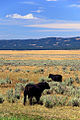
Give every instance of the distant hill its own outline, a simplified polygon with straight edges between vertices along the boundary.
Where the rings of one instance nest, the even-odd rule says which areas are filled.
[[[8,40],[0,40],[0,50],[70,50],[75,49],[73,50],[78,49],[80,49],[80,37],[65,38],[57,37],[46,37],[48,38],[34,39],[22,39]]]

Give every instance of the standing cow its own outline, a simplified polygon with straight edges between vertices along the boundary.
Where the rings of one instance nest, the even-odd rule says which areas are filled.
[[[37,101],[37,104],[39,102],[42,92],[46,89],[50,89],[50,87],[48,83],[46,82],[41,82],[37,84],[27,84],[24,90],[24,106],[26,101],[26,97],[28,94],[28,98],[29,100],[31,106],[32,104],[32,98],[35,97]]]
[[[49,74],[49,76],[48,77],[52,79],[54,81],[58,82],[62,82],[62,75],[57,75],[59,74],[53,75],[54,74]]]

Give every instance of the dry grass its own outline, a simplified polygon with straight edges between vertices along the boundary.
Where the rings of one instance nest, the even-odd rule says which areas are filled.
[[[0,106],[0,116],[5,117],[3,116],[19,115],[21,114],[25,116],[25,115],[34,116],[40,116],[44,117],[44,119],[48,120],[52,118],[66,120],[80,120],[80,108],[78,107],[66,107],[68,106],[62,107],[55,107],[51,109],[48,109],[43,106],[37,105],[32,106],[28,105],[27,106],[23,106],[21,102],[19,100],[19,103],[15,103],[13,104],[5,102],[1,105]]]
[[[56,60],[71,59],[80,59],[80,57],[79,57],[75,55],[80,55],[80,50],[38,50],[24,51],[10,51],[6,50],[8,51],[0,51],[1,58],[8,60],[30,60],[28,59],[40,60],[41,59],[46,60],[44,59],[49,60]]]
[[[37,105],[31,106],[27,105],[24,107],[22,103],[23,95],[19,102],[17,103],[12,104],[5,101],[3,104],[0,104],[0,116],[8,116],[18,114],[22,114],[27,115],[25,114],[32,115],[36,115],[43,116],[43,117],[48,119],[53,118],[69,119],[74,120],[80,120],[80,107],[66,107],[68,106],[62,107],[55,107],[51,109],[48,109],[43,106]],[[19,78],[28,78],[30,82],[31,81],[38,82],[39,78],[44,76],[48,76],[50,72],[51,73],[56,74],[61,74],[63,77],[63,82],[64,80],[64,79],[70,77],[75,78],[75,73],[77,73],[79,76],[80,78],[80,71],[73,72],[72,70],[70,73],[71,74],[65,73],[64,75],[64,72],[62,70],[62,66],[58,66],[58,70],[55,70],[54,72],[54,66],[47,66],[43,67],[37,66],[15,66],[7,65],[9,66],[4,65],[0,67],[4,70],[2,71],[4,72],[0,71],[0,78],[4,78],[4,79],[8,76],[12,82],[12,84],[4,87],[0,86],[0,93],[5,94],[7,90],[14,87],[17,82],[19,82]],[[47,51],[39,50],[37,51],[0,51],[0,59],[3,60],[37,60],[60,60],[69,59],[67,60],[76,59],[80,59],[80,50],[49,50]],[[37,70],[41,68],[42,68],[46,71],[42,74],[38,73],[36,74],[32,71]],[[20,69],[22,71],[18,72],[12,72],[16,69]],[[11,72],[5,68],[9,67],[13,71]],[[24,71],[29,70],[31,71],[28,73]],[[68,67],[68,71],[69,69],[71,67]]]
[[[6,50],[7,51],[2,50],[1,49],[0,54],[80,54],[80,50],[28,50],[26,51],[27,50],[22,51],[18,51],[14,50],[16,51]]]

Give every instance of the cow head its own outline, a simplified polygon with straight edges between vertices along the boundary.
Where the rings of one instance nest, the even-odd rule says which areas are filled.
[[[49,74],[48,78],[51,78],[52,76],[52,74]]]
[[[44,88],[46,89],[50,89],[50,87],[48,83],[46,82],[42,83],[44,84]]]

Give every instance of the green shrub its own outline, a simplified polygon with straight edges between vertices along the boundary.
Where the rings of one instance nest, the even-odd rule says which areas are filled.
[[[9,70],[11,73],[12,69],[8,67],[7,67],[6,66],[6,70]]]
[[[80,99],[76,97],[72,98],[69,102],[68,105],[73,106],[78,106],[79,108],[80,104]]]
[[[30,80],[27,78],[24,79],[22,78],[17,79],[21,82],[26,83]]]
[[[64,81],[67,86],[71,86],[73,83],[74,81],[71,77],[65,80]]]
[[[52,93],[56,92],[58,94],[64,94],[66,85],[64,83],[54,82],[50,82],[49,86],[50,85],[51,94]]]
[[[34,84],[34,81],[30,81],[30,82],[27,83],[29,84]]]
[[[15,98],[20,99],[21,90],[22,92],[24,89],[25,84],[19,83],[17,83],[15,87],[15,95],[14,93]]]
[[[13,103],[17,102],[17,100],[14,95],[13,93],[13,89],[9,90],[8,90],[6,94],[6,98],[8,102]]]
[[[75,96],[78,98],[80,98],[80,87],[76,87],[75,89],[76,93],[75,91]]]
[[[15,98],[20,99],[20,90],[19,89],[15,89]]]
[[[5,83],[11,84],[12,82],[8,76],[5,80],[7,82]]]
[[[23,83],[16,83],[15,89],[17,89],[21,91],[23,91],[25,86],[25,84]]]
[[[57,86],[61,83],[58,82],[52,81],[49,83],[50,87]]]
[[[35,73],[39,73],[43,74],[44,73],[44,69],[42,68],[40,69],[32,71]]]
[[[58,71],[58,67],[55,66],[54,69],[54,71]]]
[[[75,77],[75,81],[78,83],[80,83],[80,80],[77,74]]]
[[[9,78],[8,76],[6,79],[0,79],[0,85],[11,84],[12,82]]]
[[[64,72],[66,70],[66,66],[64,66],[62,68]]]
[[[52,81],[51,78],[45,77],[41,77],[40,79],[39,77],[39,82],[51,82]]]
[[[0,85],[8,84],[6,82],[6,80],[2,79],[1,79],[0,80]]]
[[[37,101],[35,97],[33,97],[32,100],[32,105],[36,104]]]
[[[42,96],[40,100],[42,100],[43,105],[48,108],[52,108],[54,106],[65,106],[67,104],[68,98],[67,96],[63,97],[64,96],[55,96],[57,95],[52,96],[48,95],[49,96]]]
[[[54,97],[51,96],[50,96],[46,97],[46,99],[44,101],[44,106],[48,108],[52,108],[53,106],[53,99],[52,98]]]
[[[71,71],[76,71],[76,68],[75,67],[71,67],[70,70]]]
[[[39,104],[42,105],[44,104],[44,97],[42,96],[39,101]]]
[[[29,73],[30,71],[31,70],[27,70],[25,71]]]
[[[9,71],[12,72],[12,69],[10,67]]]
[[[75,96],[76,92],[75,87],[71,85],[72,86],[66,86],[64,93],[66,95],[71,96]]]
[[[65,97],[61,96],[57,96],[56,99],[57,102],[56,103],[57,106],[65,106],[67,103],[68,97],[66,95]]]
[[[68,73],[67,68],[68,67],[64,66],[62,68],[63,72]]]
[[[65,86],[62,86],[60,83],[57,87],[56,91],[55,89],[56,93],[60,94],[64,94],[65,88]]]
[[[53,105],[52,101],[48,100],[46,100],[45,105],[45,107],[50,108],[54,107],[53,106]]]
[[[51,89],[47,89],[43,91],[44,96],[45,95],[50,94],[52,93]]]
[[[18,69],[15,69],[14,72],[20,72],[22,70]]]

